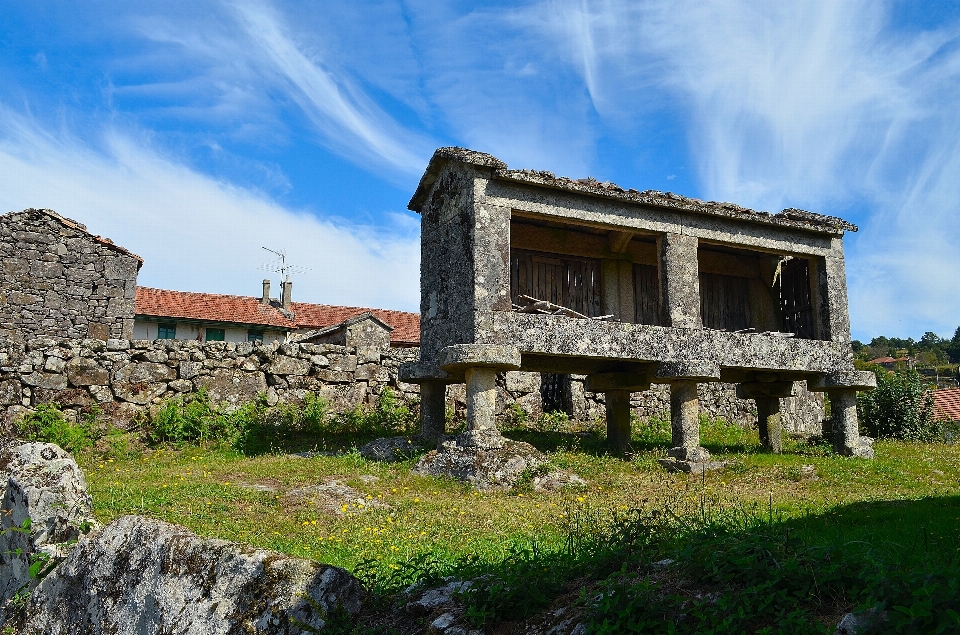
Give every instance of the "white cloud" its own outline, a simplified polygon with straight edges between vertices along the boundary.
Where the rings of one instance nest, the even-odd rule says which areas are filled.
[[[304,210],[288,210],[258,193],[211,179],[153,151],[142,139],[116,130],[105,131],[103,151],[94,150],[71,138],[51,134],[32,121],[0,105],[0,211],[46,206],[87,225],[92,232],[107,236],[146,259],[138,283],[172,289],[257,295],[264,273],[258,267],[271,259],[261,246],[286,250],[291,261],[310,270],[294,278],[294,298],[301,301],[417,310],[419,302],[419,229],[405,216],[396,216],[390,227],[372,228],[353,225],[340,219],[324,219]]]

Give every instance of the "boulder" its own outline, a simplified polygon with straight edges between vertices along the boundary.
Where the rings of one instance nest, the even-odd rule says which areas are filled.
[[[48,558],[53,562],[62,557],[70,544],[95,525],[90,497],[87,492],[84,474],[70,455],[57,445],[44,443],[8,444],[0,450],[0,533],[0,609],[12,597],[31,582],[29,571],[31,561],[39,557]],[[20,531],[28,517],[30,521],[29,530]]]
[[[166,391],[168,382],[176,379],[176,370],[164,364],[149,362],[134,362],[123,365],[113,373],[113,390],[116,397],[124,401],[142,405],[150,403],[154,398],[163,395]]]
[[[343,569],[220,540],[203,539],[178,526],[137,516],[124,516],[79,543],[65,561],[36,587],[29,601],[23,635],[64,635],[78,633],[94,635],[139,635],[147,632],[171,635],[231,635],[245,633],[267,633],[283,635],[314,633],[323,628],[328,617],[341,611],[353,619],[359,612],[366,592],[358,581]]]
[[[437,450],[427,453],[412,470],[415,474],[455,478],[472,484],[479,489],[508,489],[516,484],[523,474],[546,464],[547,458],[530,444],[511,440],[492,434],[478,443],[478,435],[467,432],[457,437],[448,437],[440,443]]]

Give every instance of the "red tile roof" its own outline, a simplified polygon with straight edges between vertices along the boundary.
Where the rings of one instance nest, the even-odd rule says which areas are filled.
[[[910,360],[906,357],[902,358],[894,358],[887,356],[885,357],[881,357],[871,360],[866,363],[871,364],[883,364],[905,362]]]
[[[252,297],[164,290],[144,287],[136,287],[135,313],[139,315],[169,318],[190,319],[230,323],[272,326],[291,330],[297,328],[296,322],[286,318],[274,307],[262,304],[257,298]]]
[[[947,419],[954,421],[960,421],[960,388],[950,388],[937,390],[933,392],[934,400],[934,408],[935,414],[938,418]]]
[[[303,328],[318,329],[338,324],[350,318],[368,311],[385,323],[393,327],[391,334],[391,343],[406,345],[419,345],[420,337],[420,314],[392,310],[315,304],[309,303],[291,302],[291,310],[295,314],[298,327]]]
[[[369,311],[376,317],[394,329],[391,333],[391,344],[403,346],[418,346],[420,337],[420,314],[400,311],[293,302],[290,308],[295,317],[293,321],[282,315],[276,307],[262,304],[257,297],[174,291],[142,287],[136,287],[136,314],[153,317],[187,319],[281,327],[285,329],[317,329],[337,325],[350,318]]]

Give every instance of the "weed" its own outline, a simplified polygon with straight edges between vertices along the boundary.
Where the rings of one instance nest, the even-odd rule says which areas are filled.
[[[891,372],[878,368],[874,371],[878,380],[876,389],[859,393],[857,401],[859,419],[863,431],[870,436],[877,438],[889,438],[920,441],[943,441],[943,424],[935,419],[933,407],[933,393],[917,371],[911,370]]]
[[[16,423],[17,430],[20,436],[26,440],[53,443],[70,452],[75,453],[90,448],[99,436],[95,426],[97,412],[81,417],[77,423],[67,420],[57,406],[53,404],[42,403],[36,406],[35,410],[22,416]]]

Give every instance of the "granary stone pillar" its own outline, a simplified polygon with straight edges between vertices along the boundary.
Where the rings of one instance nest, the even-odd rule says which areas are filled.
[[[467,431],[496,431],[496,369],[488,367],[472,367],[465,370],[466,382],[466,405]]]
[[[782,453],[782,421],[780,411],[780,399],[793,396],[793,381],[778,381],[775,373],[757,373],[757,376],[764,381],[743,382],[737,386],[737,397],[755,400],[758,412],[758,429],[762,445],[775,453]]]
[[[782,453],[782,426],[780,410],[780,399],[776,397],[759,397],[755,399],[758,411],[758,428],[762,445],[777,454]]]
[[[678,469],[701,472],[722,465],[709,463],[710,453],[700,446],[698,383],[702,381],[719,381],[720,369],[716,363],[705,360],[687,360],[685,361],[661,362],[657,368],[655,381],[670,384],[671,405],[672,446],[668,451],[669,459],[660,462],[669,469]]]
[[[631,429],[630,406],[630,390],[612,390],[604,393],[607,424],[607,441],[611,453],[620,456],[627,455],[632,449],[630,443]]]
[[[445,433],[446,385],[459,381],[460,377],[442,370],[436,362],[424,361],[402,363],[398,371],[398,378],[401,382],[420,384],[420,422],[421,426],[420,437],[429,443],[436,443]]]
[[[631,392],[641,392],[649,389],[651,378],[650,373],[622,372],[588,374],[584,387],[589,392],[604,392],[607,423],[607,441],[611,453],[621,457],[631,452],[630,442],[631,430],[630,399]]]
[[[828,392],[831,408],[831,424],[834,450],[839,454],[867,458],[873,458],[872,438],[860,436],[856,403],[857,392],[876,388],[876,377],[872,372],[864,371],[847,370],[833,372],[817,378],[808,380],[808,389],[815,392]]]
[[[445,397],[447,384],[439,381],[421,381],[420,386],[420,420],[421,426],[420,437],[429,442],[436,442],[445,434],[446,416],[446,404]]]
[[[521,363],[520,351],[515,347],[496,345],[472,344],[459,344],[443,348],[440,352],[438,361],[441,368],[448,373],[464,373],[467,397],[467,411],[466,432],[458,437],[457,444],[466,446],[487,447],[500,447],[504,443],[496,425],[496,372],[511,370],[519,370]]]
[[[672,447],[667,454],[681,460],[699,460],[706,451],[700,447],[699,420],[699,404],[697,386],[696,381],[676,381],[670,384],[671,408]]]
[[[668,233],[658,238],[658,247],[661,296],[661,324],[675,328],[702,328],[699,282],[698,243],[697,237]]]
[[[850,456],[865,456],[863,445],[859,434],[856,404],[857,391],[852,389],[832,390],[828,392],[831,408],[831,424],[834,450],[840,454]],[[872,457],[872,448],[870,453]]]

